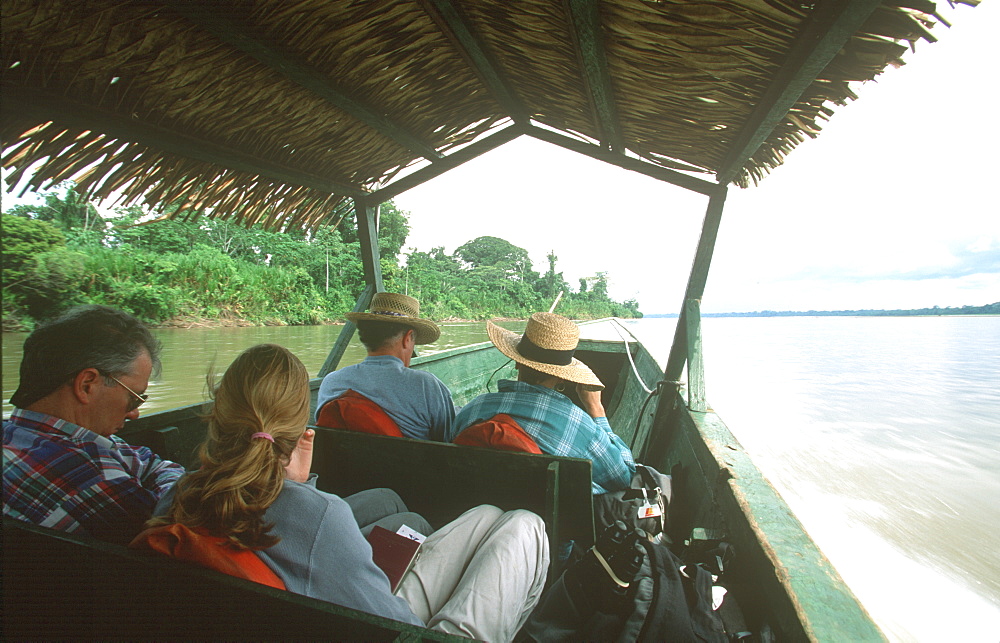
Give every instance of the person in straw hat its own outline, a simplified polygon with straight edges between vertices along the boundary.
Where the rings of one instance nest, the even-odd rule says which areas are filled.
[[[635,470],[635,463],[629,447],[611,430],[601,399],[602,383],[591,369],[573,356],[579,340],[579,329],[571,320],[556,314],[538,311],[529,318],[525,331],[520,335],[488,321],[487,330],[492,343],[505,355],[516,362],[518,381],[499,380],[498,392],[481,395],[462,408],[447,435],[451,441],[467,427],[500,414],[508,414],[533,438],[543,453],[590,459],[592,463],[592,492],[598,494],[628,488]],[[576,405],[563,392],[575,387],[582,407]]]
[[[363,362],[334,371],[324,378],[318,394],[317,409],[321,409],[326,402],[338,398],[352,390],[375,402],[395,422],[405,437],[442,441],[455,416],[455,408],[450,391],[440,379],[430,373],[409,368],[415,345],[432,343],[440,337],[440,328],[432,321],[419,317],[419,301],[404,294],[381,292],[374,295],[368,313],[347,313],[346,317],[357,325],[360,340],[367,350],[367,357]]]

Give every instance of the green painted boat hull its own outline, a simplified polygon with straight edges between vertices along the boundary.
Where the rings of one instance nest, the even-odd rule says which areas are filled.
[[[720,534],[736,548],[737,558],[724,577],[731,593],[739,602],[751,632],[767,627],[781,640],[877,641],[885,638],[772,486],[766,480],[715,412],[690,412],[677,385],[657,386],[664,369],[638,342],[581,341],[577,354],[607,385],[604,402],[615,431],[634,449],[637,459],[675,477],[669,534],[677,544],[696,534]],[[594,540],[589,460],[520,454],[323,429],[318,432],[314,465],[322,489],[343,495],[379,485],[397,489],[410,508],[423,514],[437,527],[481,502],[535,511],[545,519],[552,545],[571,539],[585,547]],[[335,606],[331,608],[241,581],[145,558],[142,565],[156,564],[156,573],[178,602],[185,603],[184,584],[207,582],[227,596],[235,591],[253,594],[256,614],[278,616],[293,600],[301,628],[328,631],[334,618],[340,638],[385,638],[439,635],[382,619],[373,626],[373,617]],[[43,550],[46,538],[59,564],[30,576],[39,596],[58,596],[59,578],[75,569],[85,577],[98,557],[114,576],[127,587],[138,555],[122,550],[115,555],[113,546],[22,527],[5,520],[4,588],[18,587],[25,579],[11,576],[26,563],[8,544],[30,539],[32,551]],[[450,387],[459,406],[486,390],[487,381],[514,377],[513,365],[487,342],[414,359],[413,367],[435,373]],[[132,443],[148,445],[163,456],[193,467],[196,463],[195,450],[203,438],[205,403],[143,417],[128,424],[121,437]],[[25,613],[32,597],[4,591],[5,615]],[[7,635],[31,634],[27,622],[5,618]],[[238,612],[220,606],[214,619],[241,620]]]

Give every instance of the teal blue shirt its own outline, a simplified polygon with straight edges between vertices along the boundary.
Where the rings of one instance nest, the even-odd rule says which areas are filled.
[[[447,434],[448,441],[452,441],[464,429],[479,421],[489,419],[500,413],[510,415],[535,441],[544,454],[590,459],[592,463],[592,491],[595,495],[628,488],[635,470],[635,463],[630,448],[612,431],[606,417],[592,418],[566,396],[550,388],[509,380],[499,380],[498,392],[481,395],[462,408]]]

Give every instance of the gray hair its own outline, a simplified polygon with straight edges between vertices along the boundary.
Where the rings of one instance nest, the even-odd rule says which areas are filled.
[[[131,315],[108,306],[90,305],[75,308],[60,317],[37,328],[25,341],[20,371],[19,387],[9,402],[19,408],[25,408],[53,392],[85,368],[94,368],[106,377],[130,374],[136,360],[144,349],[151,358],[154,374],[160,371],[160,343],[143,323]]]

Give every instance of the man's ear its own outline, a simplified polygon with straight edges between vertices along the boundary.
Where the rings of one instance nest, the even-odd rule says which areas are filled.
[[[96,392],[97,386],[104,386],[103,378],[97,369],[91,368],[87,368],[80,371],[73,379],[72,384],[74,397],[81,403],[88,403]]]

